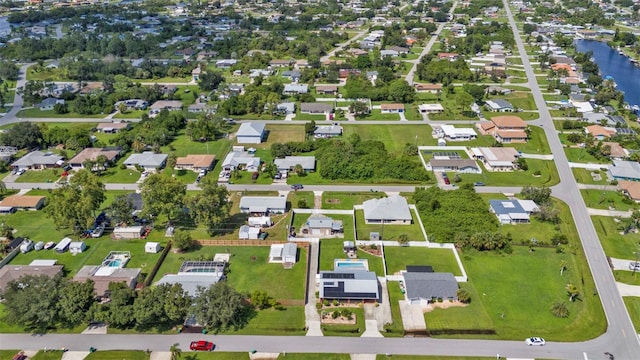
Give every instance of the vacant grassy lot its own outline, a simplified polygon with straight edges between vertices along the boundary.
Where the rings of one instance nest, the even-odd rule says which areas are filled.
[[[282,354],[281,353],[277,360],[348,360],[351,358],[349,354],[327,354],[321,353],[322,354],[315,353],[317,354],[309,353],[310,354],[304,353],[286,353],[286,355]]]
[[[452,250],[448,249],[436,249],[420,247],[394,247],[388,246],[384,248],[385,260],[388,274],[394,274],[402,270],[405,270],[407,265],[428,265],[432,266],[435,272],[448,272],[452,273],[456,276],[462,275],[454,256]]]
[[[610,209],[610,208],[621,211],[625,211],[637,208],[638,204],[630,200],[620,192],[588,189],[581,189],[580,191],[587,207],[599,209]]]
[[[413,222],[410,224],[405,225],[395,224],[366,224],[365,222],[363,210],[356,210],[355,214],[356,224],[356,238],[360,240],[368,240],[369,238],[370,232],[379,232],[382,240],[399,240],[400,235],[407,234],[409,241],[426,241],[425,237],[418,223],[418,219],[415,212],[411,211]]]
[[[606,164],[610,162],[606,158],[602,158],[598,159],[593,156],[584,148],[569,147],[565,147],[564,150],[566,155],[569,162],[586,163],[595,163]]]
[[[495,357],[481,357],[447,356],[437,356],[415,355],[392,355],[391,358],[395,360],[488,360],[495,359]],[[376,356],[376,360],[383,360],[387,359],[386,355],[381,354]]]
[[[637,234],[630,233],[625,235],[623,233],[623,227],[621,223],[616,222],[614,217],[592,216],[592,220],[603,248],[606,255],[611,257],[623,259],[630,259],[634,258],[633,252],[638,250],[638,238]]]
[[[228,278],[228,283],[240,292],[251,292],[255,290],[267,291],[272,296],[279,300],[298,299],[304,299],[304,294],[306,263],[306,250],[299,248],[298,257],[298,263],[291,269],[284,269],[282,264],[268,263],[268,259],[270,247],[266,246],[251,247],[247,246],[204,246],[199,249],[179,254],[170,252],[167,256],[154,280],[157,281],[166,274],[176,274],[184,260],[211,260],[216,253],[231,253]]]
[[[255,315],[243,329],[225,331],[224,333],[230,335],[291,335],[304,336],[305,318],[303,306],[285,306],[285,310],[268,309],[256,312]]]
[[[586,184],[605,185],[609,182],[605,171],[593,171],[585,169],[579,168],[571,168],[572,172],[577,182],[582,184]],[[594,180],[593,174],[600,174],[600,180]]]
[[[622,297],[633,324],[637,332],[640,332],[640,298],[636,297]]]
[[[524,186],[528,185],[537,186],[551,186],[559,183],[559,177],[554,162],[548,160],[526,159],[529,169],[526,171],[500,172],[490,172],[485,170],[480,174],[460,174],[461,182],[456,184],[459,186],[465,183],[483,182],[489,186]],[[535,171],[540,171],[540,176],[534,176]]]
[[[131,360],[148,360],[151,354],[143,351],[127,350],[129,351],[120,350],[106,351],[102,351],[98,350],[98,351],[89,354],[84,360],[124,360],[122,359]]]
[[[64,353],[61,351],[47,351],[45,352],[41,350],[35,356],[30,359],[33,360],[61,360]]]
[[[470,281],[466,283],[459,283],[460,288],[466,289],[471,297],[471,303],[464,307],[453,307],[446,309],[436,309],[430,312],[425,313],[425,321],[428,330],[434,333],[444,330],[490,330],[494,328],[493,321],[489,315],[485,303],[481,301],[479,293]]]
[[[287,200],[290,204],[289,208],[301,208],[301,204],[301,201],[305,203],[307,207],[302,207],[303,208],[314,208],[314,193],[310,191],[293,191],[289,192]]]
[[[354,193],[336,192],[322,192],[322,209],[338,209],[349,210],[353,209],[353,206],[362,204],[365,200],[375,199],[385,197],[385,193],[375,192]]]
[[[181,132],[170,144],[161,148],[161,152],[168,154],[174,153],[179,157],[185,156],[189,154],[211,154],[215,155],[217,161],[222,161],[227,152],[231,149],[231,141],[227,139],[219,139],[205,142],[193,141],[188,136]]]
[[[422,145],[427,143],[433,139],[431,134],[433,129],[428,125],[401,125],[396,126],[382,125],[351,125],[343,124],[344,132],[343,137],[347,138],[351,134],[358,134],[362,140],[375,140],[382,141],[389,152],[397,152],[402,151],[407,143],[412,144]]]
[[[330,271],[334,270],[334,259],[344,259],[346,256],[343,251],[343,239],[332,239],[330,240],[322,240],[320,244],[319,265],[319,270],[323,270]],[[371,255],[359,249],[357,253],[359,259],[367,259],[368,261],[369,270],[375,272],[379,276],[384,276],[384,272],[381,257]]]

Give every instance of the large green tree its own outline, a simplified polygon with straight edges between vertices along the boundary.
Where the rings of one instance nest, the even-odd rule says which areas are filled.
[[[244,297],[226,282],[219,282],[206,289],[201,287],[198,289],[194,304],[190,310],[191,314],[195,315],[197,321],[208,328],[218,330],[242,327],[246,322],[246,307],[244,303]]]
[[[174,177],[163,176],[162,174],[151,174],[143,182],[141,188],[141,193],[145,214],[157,216],[165,213],[170,221],[173,213],[182,207],[184,198],[186,193],[186,186]]]
[[[182,322],[187,313],[191,301],[182,288],[181,284],[162,284],[154,287],[148,287],[139,292],[133,305],[133,314],[137,329],[148,329],[152,327],[164,328],[173,326]]]
[[[42,275],[36,276],[28,275],[8,283],[3,294],[6,309],[5,314],[5,319],[8,323],[21,325],[30,330],[47,330],[55,327],[59,320],[58,310],[57,306],[60,293],[60,287],[61,277],[59,276],[52,278]]]
[[[1,135],[0,139],[3,144],[16,147],[20,149],[26,148],[27,149],[38,148],[43,142],[43,136],[38,125],[30,122],[19,122],[8,129]]]
[[[231,205],[229,201],[229,193],[226,187],[218,185],[215,179],[211,176],[207,176],[202,179],[198,186],[203,190],[193,196],[186,199],[186,204],[189,209],[189,214],[196,223],[201,226],[206,226],[210,233],[225,219],[229,216]]]
[[[66,325],[78,325],[87,320],[89,311],[94,301],[94,283],[91,279],[84,282],[69,281],[63,282],[58,303],[61,318],[65,321]]]

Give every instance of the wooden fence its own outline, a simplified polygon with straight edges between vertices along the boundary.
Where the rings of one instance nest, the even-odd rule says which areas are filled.
[[[270,246],[274,244],[282,244],[287,243],[286,241],[266,240],[194,240],[202,246]],[[309,244],[301,242],[295,242],[298,248],[308,248]]]

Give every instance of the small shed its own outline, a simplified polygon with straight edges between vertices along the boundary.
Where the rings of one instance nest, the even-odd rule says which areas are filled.
[[[63,253],[67,251],[72,241],[73,240],[65,236],[55,247],[55,251],[58,253]]]
[[[260,229],[255,227],[251,227],[247,225],[244,225],[240,227],[239,234],[239,238],[242,239],[249,239],[254,240],[258,239],[260,233]]]
[[[145,245],[145,252],[148,253],[158,253],[161,249],[161,247],[159,243],[157,242],[147,242]]]
[[[112,237],[115,239],[132,239],[141,238],[144,232],[144,226],[130,226],[128,227],[116,227],[114,228]]]
[[[273,225],[273,221],[272,223],[270,216],[260,216],[258,217],[249,217],[248,220],[248,225],[252,227],[269,227]]]
[[[86,243],[83,241],[79,241],[77,242],[71,242],[69,245],[69,250],[73,255],[81,253],[86,249]]]

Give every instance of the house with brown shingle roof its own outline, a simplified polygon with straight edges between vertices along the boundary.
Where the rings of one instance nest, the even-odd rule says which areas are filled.
[[[107,164],[99,164],[104,167],[105,167],[110,163],[116,162],[122,154],[122,149],[118,147],[108,147],[106,148],[86,148],[84,149],[71,159],[68,162],[69,166],[75,169],[80,169],[84,168],[84,163],[88,160],[95,161],[102,155],[106,156]]]
[[[12,195],[14,196],[9,196],[0,201],[0,208],[10,208],[19,209],[34,210],[38,210],[44,206],[45,202],[45,196],[21,195]]]
[[[615,135],[615,130],[612,129],[610,130],[602,126],[598,125],[592,125],[585,127],[585,130],[584,130],[587,135],[591,135],[593,137],[597,140],[604,140],[611,137],[611,136]]]
[[[382,104],[380,105],[381,113],[400,113],[404,112],[404,104],[398,103],[395,103],[391,104]]]
[[[516,143],[526,142],[528,138],[526,131],[527,123],[518,116],[509,115],[507,116],[499,116],[491,118],[491,122],[483,122],[476,124],[476,128],[479,130],[481,134],[494,136],[497,141],[501,143],[511,143],[518,142]]]
[[[425,84],[416,83],[414,86],[416,90],[416,91],[420,92],[437,93],[442,91],[442,84],[433,84],[429,83]]]
[[[515,130],[524,131],[527,127],[526,122],[517,116],[508,115],[506,116],[502,116],[492,117],[491,120],[494,124],[498,130]]]
[[[34,276],[38,276],[43,275],[53,279],[56,276],[61,276],[63,267],[62,265],[4,265],[0,270],[0,295],[4,290],[10,281],[18,281],[21,277],[29,275]]]
[[[618,188],[627,196],[631,199],[635,201],[640,203],[640,182],[632,181],[620,180],[618,183]]]
[[[176,160],[176,169],[197,171],[204,170],[210,170],[213,166],[215,159],[215,155],[201,154],[190,154],[184,157],[178,157]]]

